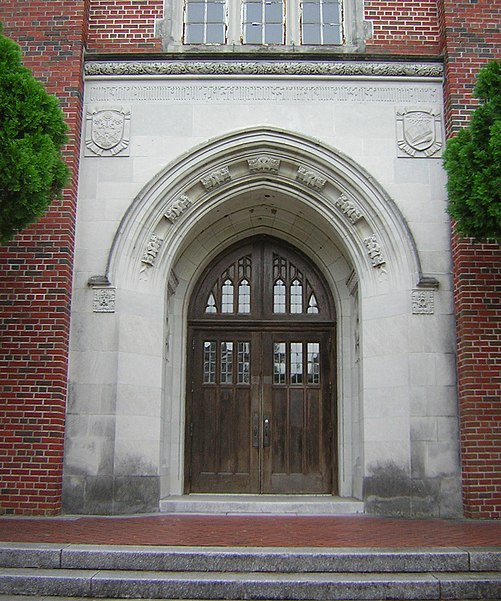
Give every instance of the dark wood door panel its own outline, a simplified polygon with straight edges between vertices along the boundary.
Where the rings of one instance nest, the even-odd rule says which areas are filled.
[[[186,492],[317,493],[333,493],[333,478],[335,400],[332,396],[334,372],[334,325],[335,313],[331,295],[321,274],[303,254],[286,244],[266,236],[250,238],[216,258],[204,272],[195,289],[189,309],[190,353],[188,359],[186,452]]]

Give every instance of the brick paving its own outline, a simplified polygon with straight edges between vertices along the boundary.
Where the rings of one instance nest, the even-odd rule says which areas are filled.
[[[0,517],[0,541],[9,542],[139,545],[206,546],[327,547],[410,547],[501,546],[501,521],[446,520],[432,519],[420,520],[378,518],[363,516],[328,517],[322,516],[300,516],[149,515],[126,517],[50,517],[38,518]]]

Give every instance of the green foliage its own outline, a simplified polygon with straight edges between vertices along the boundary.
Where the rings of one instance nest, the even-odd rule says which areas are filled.
[[[444,165],[448,175],[449,213],[456,221],[456,228],[460,234],[478,239],[490,239],[501,241],[501,61],[496,61],[488,64],[480,71],[475,89],[475,96],[481,99],[482,103],[473,113],[469,127],[458,132],[457,136],[448,141],[444,155]]]
[[[68,180],[69,171],[61,156],[61,150],[66,141],[67,127],[57,99],[46,92],[43,86],[22,63],[22,55],[19,46],[4,35],[0,23],[0,243],[4,243],[13,238],[17,232],[41,218],[53,199],[60,195]]]

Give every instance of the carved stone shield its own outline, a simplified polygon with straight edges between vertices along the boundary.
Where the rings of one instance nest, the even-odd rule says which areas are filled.
[[[410,111],[403,116],[403,132],[405,139],[409,145],[417,150],[422,151],[432,146],[435,141],[435,130],[434,117],[429,113],[421,111]]]
[[[126,150],[128,149],[130,134],[130,111],[115,109],[93,110],[87,114],[86,133],[86,156],[96,155],[100,156],[127,155]]]
[[[93,115],[91,136],[94,143],[101,148],[105,150],[109,150],[119,144],[123,137],[124,133],[125,117],[123,113],[115,110],[104,110]]]
[[[397,111],[397,139],[398,147],[401,153],[399,156],[426,157],[439,156],[439,152],[442,146],[441,133],[441,124],[440,113],[437,111],[414,108]]]

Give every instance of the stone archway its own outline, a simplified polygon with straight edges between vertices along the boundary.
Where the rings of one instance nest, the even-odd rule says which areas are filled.
[[[374,391],[383,398],[386,383],[381,381],[380,372],[395,362],[392,349],[384,346],[374,351],[371,339],[397,317],[408,314],[411,289],[423,280],[414,240],[398,208],[373,178],[347,157],[310,139],[284,131],[262,128],[229,134],[195,149],[167,167],[138,194],[120,225],[111,250],[105,279],[117,289],[117,340],[115,353],[117,377],[113,462],[116,475],[139,495],[148,495],[148,507],[157,507],[159,498],[182,493],[184,485],[184,457],[186,350],[188,300],[204,268],[225,248],[251,235],[262,234],[273,236],[295,246],[317,265],[332,293],[339,321],[337,336],[339,495],[361,498],[370,460],[378,465],[391,461],[408,472],[411,452],[408,392],[404,380],[391,393],[392,404],[400,398],[398,439],[391,446],[378,434],[388,420],[388,409],[366,421],[367,403]],[[142,419],[143,427],[133,416],[146,405],[148,415]],[[131,436],[135,441],[133,453],[129,444]]]

